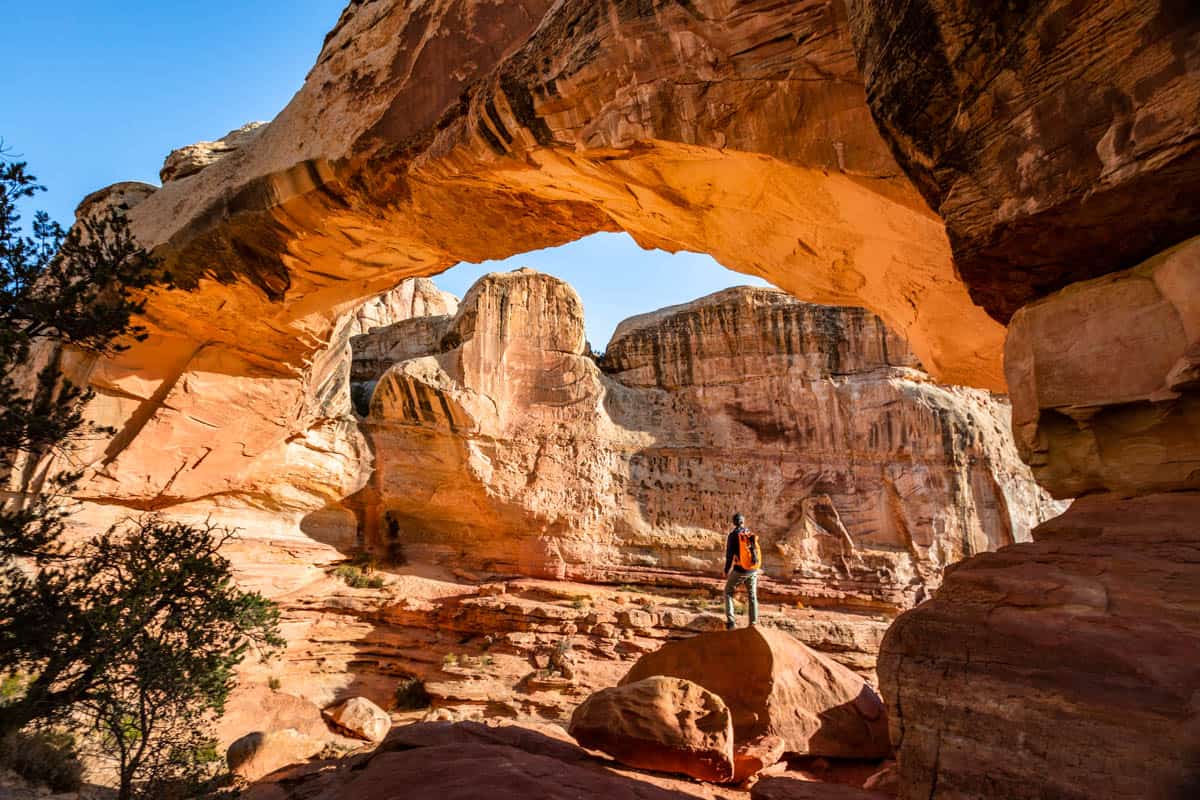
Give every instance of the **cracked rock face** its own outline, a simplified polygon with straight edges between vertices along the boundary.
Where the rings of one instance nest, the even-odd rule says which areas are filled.
[[[742,509],[763,539],[771,577],[816,602],[874,608],[905,608],[939,583],[942,567],[967,555],[1027,539],[1030,528],[1060,508],[1035,487],[1009,440],[1006,404],[982,391],[938,385],[923,372],[909,348],[874,316],[861,310],[806,305],[777,290],[737,288],[629,320],[620,326],[599,366],[584,351],[582,306],[573,289],[553,277],[521,270],[486,276],[467,294],[455,315],[403,322],[355,339],[357,380],[374,389],[366,428],[377,460],[373,481],[362,495],[367,541],[377,548],[481,570],[578,579],[674,581],[720,569],[729,515]],[[401,348],[397,364],[381,364],[376,341],[426,342],[425,353]]]
[[[1200,230],[1200,51],[1200,13],[1194,3],[1160,0],[1133,3],[999,2],[954,3],[943,0],[857,0],[850,3],[850,23],[872,113],[902,167],[946,224],[957,267],[974,300],[1005,322],[1024,304],[1074,282],[1127,269]]]

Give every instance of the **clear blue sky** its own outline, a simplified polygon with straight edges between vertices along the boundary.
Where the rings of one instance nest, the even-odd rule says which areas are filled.
[[[162,161],[172,149],[198,141],[215,139],[251,120],[271,120],[300,87],[346,0],[264,0],[223,4],[193,0],[130,0],[120,3],[62,1],[9,3],[4,11],[7,71],[0,96],[0,136],[48,189],[31,204],[64,224],[70,223],[76,204],[89,192],[120,180],[139,180],[157,184]],[[641,251],[628,236],[602,234],[562,247],[480,265],[462,265],[434,279],[445,289],[459,295],[483,272],[529,266],[570,281],[584,299],[590,340],[600,350],[616,325],[624,317],[695,298],[730,285],[762,282],[725,270],[708,256]]]

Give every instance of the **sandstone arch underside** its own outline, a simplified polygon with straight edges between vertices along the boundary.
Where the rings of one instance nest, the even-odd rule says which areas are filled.
[[[762,276],[805,300],[870,307],[909,339],[926,368],[943,380],[1000,389],[1003,328],[975,305],[955,274],[944,229],[897,166],[870,118],[841,3],[486,2],[462,0],[417,4],[376,0],[347,7],[300,92],[283,112],[238,149],[198,172],[168,180],[163,188],[119,186],[139,237],[164,257],[183,288],[153,296],[147,312],[152,339],[99,370],[94,383],[119,407],[108,420],[124,431],[104,455],[105,471],[139,503],[216,494],[244,456],[311,428],[321,378],[320,355],[334,338],[339,315],[406,276],[435,274],[460,260],[494,258],[565,242],[596,231],[628,230],[642,245],[709,252],[729,268]],[[205,413],[171,415],[204,399],[173,402],[172,394],[206,383],[206,376],[222,376],[222,402],[241,386],[242,445],[212,443]],[[170,487],[154,476],[121,476],[121,464],[156,461],[164,441],[141,427],[167,424],[179,458]],[[136,413],[127,405],[157,383],[155,406]]]

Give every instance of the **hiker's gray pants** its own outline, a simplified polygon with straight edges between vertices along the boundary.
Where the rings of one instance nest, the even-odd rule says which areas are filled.
[[[734,569],[729,573],[725,586],[724,595],[725,609],[727,625],[734,626],[736,622],[734,608],[734,594],[738,586],[743,583],[747,585],[749,620],[752,625],[758,622],[757,578],[759,574],[757,570],[745,572]]]

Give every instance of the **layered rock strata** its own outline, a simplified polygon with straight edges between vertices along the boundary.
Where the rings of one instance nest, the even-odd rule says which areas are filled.
[[[897,620],[884,639],[879,665],[882,691],[892,707],[892,737],[898,747],[902,797],[1025,798],[1184,798],[1200,777],[1200,718],[1196,706],[1200,662],[1200,492],[1183,492],[1120,500],[1109,495],[1078,499],[1066,514],[1036,529],[1035,541],[973,558],[952,568],[936,598]]]
[[[548,276],[526,271],[486,276],[470,290],[455,316],[406,321],[357,340],[356,376],[369,386],[383,349],[408,357],[378,375],[365,425],[377,460],[372,484],[362,495],[367,542],[385,557],[391,551],[467,569],[573,579],[672,584],[720,571],[728,516],[743,509],[764,540],[768,573],[783,592],[817,605],[883,610],[907,607],[937,585],[942,567],[967,555],[1026,539],[1031,526],[1058,510],[1032,483],[1008,439],[1007,405],[984,392],[937,385],[925,374],[903,341],[865,311],[805,305],[776,290],[741,288],[627,321],[619,327],[600,366],[584,353],[583,308],[571,287]]]
[[[928,371],[941,378],[1000,389],[1002,328],[971,302],[951,263],[945,235],[871,123],[842,2],[675,3],[443,0],[422,4],[379,0],[348,4],[297,97],[269,124],[174,154],[164,166],[165,185],[141,188],[128,210],[137,237],[165,260],[181,289],[151,292],[144,321],[150,337],[92,370],[95,420],[119,432],[87,455],[88,497],[116,506],[202,513],[233,499],[253,497],[255,526],[295,531],[297,518],[325,512],[329,491],[293,495],[283,525],[275,502],[257,499],[281,463],[325,462],[341,432],[330,407],[327,357],[343,347],[344,314],[407,277],[435,274],[462,260],[480,261],[565,242],[596,231],[628,230],[643,246],[709,252],[729,268],[755,274],[812,301],[867,305],[909,340]],[[347,464],[330,463],[301,482],[344,484]],[[322,527],[338,528],[340,513],[326,513]]]
[[[849,19],[872,113],[904,171],[946,223],[956,265],[973,298],[1004,322],[1024,304],[1074,282],[1130,268],[1168,247],[1198,234],[1200,221],[1200,13],[1194,4],[1163,0],[1126,3],[1052,1],[1017,5],[991,0],[966,4],[937,0],[860,0],[849,3]]]
[[[1200,248],[1193,239],[1127,271],[1080,283],[1022,308],[1013,318],[1008,341],[1008,364],[1018,445],[1042,482],[1058,494],[1086,493],[1065,515],[1036,528],[1033,542],[955,565],[935,599],[899,619],[885,638],[880,659],[881,687],[896,713],[892,723],[905,799],[948,793],[961,797],[1183,797],[1200,775],[1200,722],[1195,705],[1200,602],[1200,439],[1197,435],[1197,354],[1200,350]]]

